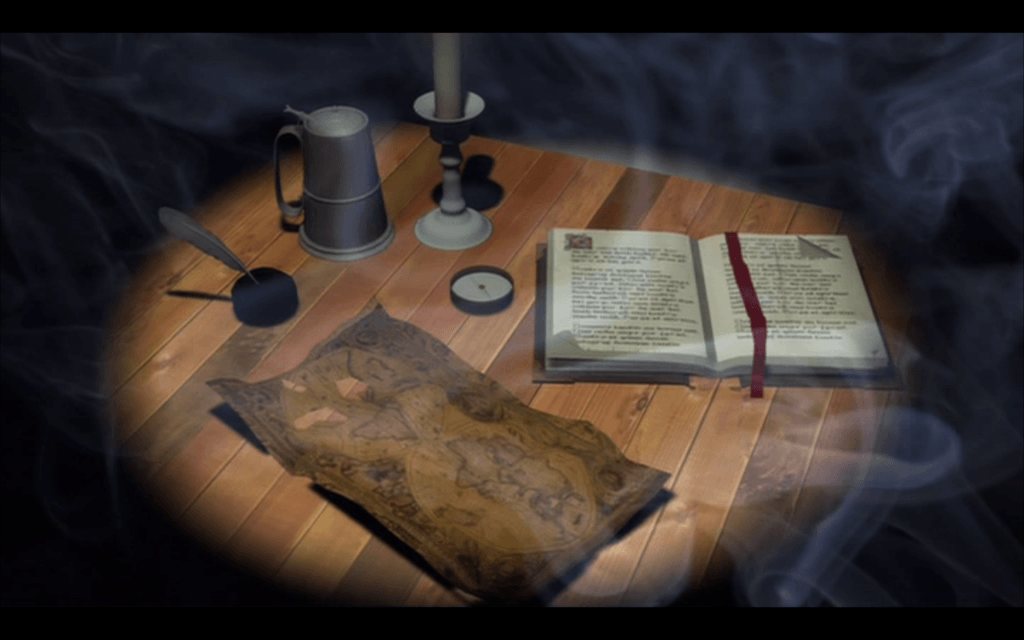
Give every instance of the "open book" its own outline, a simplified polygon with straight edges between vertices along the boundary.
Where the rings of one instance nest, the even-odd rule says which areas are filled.
[[[724,234],[696,240],[677,233],[659,232],[552,229],[538,261],[538,339],[536,381],[687,382],[689,375],[750,378],[755,344],[749,319],[736,283]],[[900,385],[848,239],[842,235],[810,236],[739,234],[740,247],[767,324],[765,381],[772,386],[865,386],[895,388]]]

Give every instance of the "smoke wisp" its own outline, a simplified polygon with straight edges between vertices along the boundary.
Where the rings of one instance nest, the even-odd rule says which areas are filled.
[[[908,303],[921,330],[911,359],[916,401],[889,415],[877,441],[860,451],[835,454],[835,475],[807,478],[810,486],[844,488],[839,508],[813,527],[790,529],[787,546],[765,555],[736,547],[738,599],[754,605],[862,605],[947,603],[1022,606],[1019,496],[1003,493],[1018,486],[1022,468],[1021,364],[1024,346],[1024,181],[1023,177],[1024,37],[1016,34],[480,34],[467,38],[466,86],[488,102],[475,133],[503,139],[604,143],[689,158],[747,177],[773,193],[844,210],[854,217],[905,276]],[[104,413],[103,349],[105,316],[140,262],[161,241],[158,207],[191,208],[244,168],[267,162],[285,103],[307,111],[336,103],[359,107],[373,119],[418,121],[410,105],[432,85],[429,41],[420,34],[205,34],[59,35],[3,34],[0,49],[2,68],[2,366],[5,396],[5,495],[20,505],[41,500],[50,519],[71,537],[94,541],[116,529],[121,473]],[[31,536],[5,527],[5,543],[32,545]],[[680,593],[658,594],[657,603],[671,602]],[[920,585],[942,583],[939,594]]]

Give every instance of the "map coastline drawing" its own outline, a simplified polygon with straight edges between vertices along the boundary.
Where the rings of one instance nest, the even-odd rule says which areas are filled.
[[[627,460],[611,440],[588,422],[561,418],[533,410],[504,388],[458,359],[445,345],[412,325],[393,319],[376,304],[317,346],[298,368],[275,378],[255,383],[226,379],[208,382],[246,422],[272,455],[292,474],[310,477],[318,484],[356,502],[420,554],[454,586],[487,599],[518,600],[533,598],[600,547],[659,491],[669,475]],[[353,377],[367,386],[361,400],[344,396],[341,391]]]

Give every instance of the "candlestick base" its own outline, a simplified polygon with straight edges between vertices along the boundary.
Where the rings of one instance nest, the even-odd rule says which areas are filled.
[[[435,209],[419,220],[415,227],[415,235],[425,245],[435,249],[456,251],[475,247],[487,241],[493,232],[493,224],[490,219],[479,212],[467,207],[461,213],[454,215],[444,213],[439,209]]]

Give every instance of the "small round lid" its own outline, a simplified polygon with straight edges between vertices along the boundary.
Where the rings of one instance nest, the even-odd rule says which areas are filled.
[[[322,108],[309,115],[305,121],[305,126],[315,134],[327,137],[344,137],[358,133],[368,125],[369,120],[365,113],[352,107],[337,106]]]
[[[453,276],[450,286],[451,299],[456,308],[470,315],[492,315],[507,309],[512,303],[514,295],[514,284],[511,275],[499,268],[481,265],[467,268],[460,271]]]

